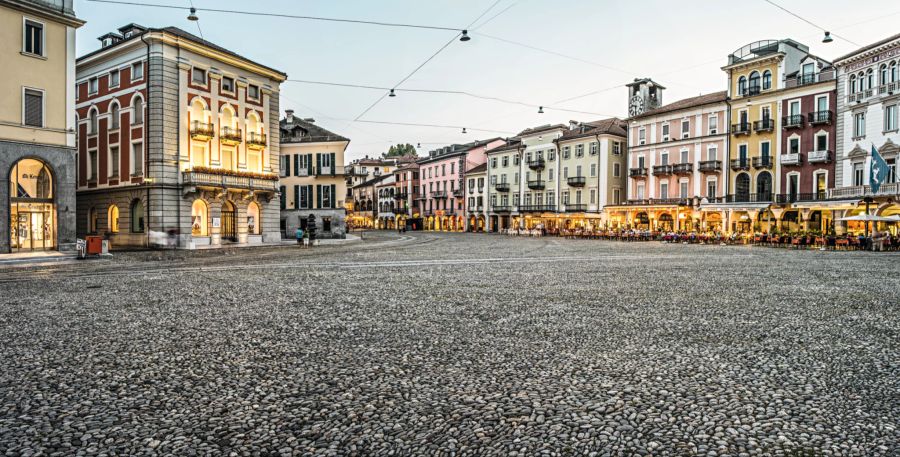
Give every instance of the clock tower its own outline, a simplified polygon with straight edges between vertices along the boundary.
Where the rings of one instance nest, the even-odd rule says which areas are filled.
[[[628,90],[628,116],[631,117],[637,116],[647,111],[657,108],[662,105],[662,94],[664,87],[648,78],[635,79],[634,82],[627,84]]]

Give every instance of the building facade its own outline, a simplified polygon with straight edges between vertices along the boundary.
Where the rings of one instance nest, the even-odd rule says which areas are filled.
[[[71,250],[75,248],[76,235],[75,94],[75,30],[85,23],[75,16],[72,0],[0,0],[0,55],[4,64],[0,74],[0,91],[5,95],[0,110],[0,221],[0,253],[46,250]]]
[[[105,234],[115,246],[146,246],[155,244],[166,232],[175,231],[179,247],[192,248],[203,245],[250,244],[280,241],[278,170],[279,163],[278,90],[286,75],[240,56],[175,27],[151,28],[130,24],[101,37],[101,48],[77,59],[78,166],[78,234]]]
[[[900,33],[857,50],[835,60],[837,71],[837,125],[836,130],[838,154],[835,165],[836,187],[828,194],[834,202],[834,208],[836,216],[851,216],[865,212],[865,198],[869,199],[870,213],[885,217],[900,214],[900,182],[898,178],[900,155],[900,132],[898,128],[898,113],[900,103]],[[878,193],[873,193],[869,183],[873,146],[888,164],[887,181],[880,186]],[[861,223],[843,222],[835,224],[838,233],[853,232],[862,232],[864,228]]]
[[[466,175],[465,196],[466,202],[465,207],[466,231],[473,232],[484,232],[487,230],[488,210],[488,206],[485,204],[487,200],[487,163],[483,163],[467,170],[465,174]]]
[[[722,91],[681,100],[645,111],[629,119],[629,135],[627,200],[621,205],[610,208],[610,217],[614,226],[626,226],[633,229],[669,231],[722,230],[722,216],[719,211],[703,211],[703,204],[722,201],[726,190],[723,166],[727,144],[727,115],[726,92]],[[661,100],[663,92],[660,88],[657,96]]]
[[[412,222],[418,221],[417,228],[422,229],[422,221],[418,203],[419,201],[420,182],[419,175],[420,172],[418,163],[414,162],[410,162],[398,167],[394,172],[394,180],[395,218],[396,224],[403,226],[411,225]]]
[[[281,158],[280,185],[280,215],[282,236],[291,238],[298,227],[307,230],[311,214],[314,218],[319,238],[344,238],[346,233],[346,214],[345,201],[347,193],[344,160],[344,154],[351,140],[316,125],[314,119],[295,117],[293,110],[287,110],[285,118],[280,120],[280,154]]]
[[[392,173],[385,176],[375,187],[375,193],[377,196],[377,213],[376,228],[381,229],[396,229],[396,214],[397,202],[395,198],[396,187],[395,189],[396,174]]]

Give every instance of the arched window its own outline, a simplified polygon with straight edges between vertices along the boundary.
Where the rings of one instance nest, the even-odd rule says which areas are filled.
[[[220,122],[221,127],[234,128],[234,117],[235,119],[234,113],[230,106],[226,105],[222,107]]]
[[[190,117],[192,122],[206,123],[206,109],[205,105],[200,97],[195,97],[191,104],[190,113]]]
[[[875,87],[875,79],[874,72],[871,68],[867,71],[866,76],[866,83],[867,89],[871,89]]]
[[[108,228],[109,232],[114,233],[119,233],[119,208],[115,205],[111,205],[108,210]]]
[[[142,202],[140,199],[136,199],[131,203],[130,214],[130,224],[132,233],[143,233],[145,229],[145,222],[144,207]]]
[[[191,230],[192,236],[208,236],[208,208],[205,202],[201,199],[197,199],[192,203],[191,216]]]
[[[882,64],[879,69],[879,80],[880,78],[879,84],[882,85],[888,84],[889,80],[888,68],[887,64]]]
[[[890,64],[890,82],[897,82],[898,80],[898,65],[897,61],[892,61]]]
[[[750,176],[746,173],[742,173],[737,175],[735,185],[735,192],[737,197],[737,201],[745,201],[749,198],[750,188]]]
[[[857,79],[856,75],[851,75],[849,79],[849,88],[848,92],[851,94],[854,94],[858,92]]]
[[[760,87],[760,75],[757,71],[753,71],[750,75],[749,80],[749,89],[751,93],[759,91]]]
[[[88,216],[88,233],[92,234],[96,234],[98,229],[98,223],[99,217],[98,212],[95,207],[91,207],[89,211]]]
[[[772,84],[772,75],[770,71],[769,70],[765,70],[763,74],[762,81],[763,90],[767,90],[771,88]]]
[[[260,208],[256,202],[252,202],[248,205],[247,216],[247,220],[248,234],[252,235],[256,235],[260,234],[260,227],[261,223],[260,214]]]
[[[745,95],[747,90],[747,81],[745,76],[741,76],[738,81],[738,91],[740,95]]]
[[[757,201],[768,201],[769,197],[772,192],[772,178],[770,172],[761,172],[757,177]]]
[[[261,125],[258,117],[255,112],[251,112],[248,116],[247,121],[247,129],[248,133],[262,133],[260,129]]]
[[[99,130],[98,117],[98,111],[96,107],[91,107],[89,110],[89,123],[88,134],[97,134]]]
[[[118,102],[112,102],[110,106],[110,128],[114,130],[119,129],[120,119],[119,120],[120,114],[120,110]]]
[[[144,106],[142,98],[139,94],[133,99],[132,104],[132,124],[135,125],[142,124],[144,117]]]

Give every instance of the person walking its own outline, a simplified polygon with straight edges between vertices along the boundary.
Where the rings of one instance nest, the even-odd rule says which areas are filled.
[[[304,233],[301,227],[296,228],[295,236],[297,241],[297,245],[302,244],[303,240]]]

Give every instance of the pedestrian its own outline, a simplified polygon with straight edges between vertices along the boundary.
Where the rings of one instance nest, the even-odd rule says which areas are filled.
[[[297,245],[302,244],[304,235],[304,233],[301,227],[297,227],[295,234],[297,242]]]

